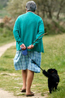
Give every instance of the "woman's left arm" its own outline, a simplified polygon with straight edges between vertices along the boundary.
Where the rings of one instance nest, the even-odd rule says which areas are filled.
[[[44,31],[44,24],[42,19],[41,18],[38,25],[39,27],[38,27],[38,33],[37,32],[36,39],[35,40],[37,40],[36,42],[34,41],[33,43],[34,43],[33,45],[35,46],[36,44],[38,44],[42,38],[44,33],[46,32]],[[42,36],[41,35],[42,35]],[[40,36],[41,36],[41,37]],[[38,40],[37,39],[38,39]],[[35,42],[35,43],[34,42]]]

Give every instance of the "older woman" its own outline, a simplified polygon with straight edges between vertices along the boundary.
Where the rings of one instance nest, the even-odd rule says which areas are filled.
[[[33,72],[38,73],[40,72],[40,68],[39,68],[31,61],[34,60],[40,67],[41,59],[41,52],[44,52],[42,38],[43,36],[40,35],[42,35],[44,34],[44,25],[41,17],[35,14],[36,7],[36,3],[34,1],[30,1],[26,3],[26,13],[21,15],[17,18],[15,23],[14,26],[13,32],[16,42],[16,49],[17,51],[15,56],[14,61],[15,70],[22,70],[23,85],[21,91],[22,92],[26,92],[26,96],[34,96],[34,94],[35,93],[31,92],[31,85],[33,80],[34,74],[35,73]],[[26,50],[27,48],[27,55],[22,54],[22,51]],[[36,42],[35,40],[38,38],[38,39]],[[40,37],[38,36],[42,36]],[[35,44],[32,44],[33,43]]]

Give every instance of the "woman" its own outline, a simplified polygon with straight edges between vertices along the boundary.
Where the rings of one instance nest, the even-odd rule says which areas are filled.
[[[32,61],[32,60],[36,60],[35,61],[40,67],[41,59],[41,52],[44,52],[42,38],[44,36],[42,36],[44,33],[44,25],[42,20],[41,17],[35,14],[36,7],[36,3],[34,1],[30,1],[26,3],[26,13],[19,16],[16,21],[14,25],[13,33],[16,41],[16,49],[17,51],[15,56],[14,61],[15,70],[22,70],[23,85],[21,91],[22,92],[26,92],[26,96],[34,96],[34,94],[35,93],[31,92],[31,87],[34,75],[34,73],[38,73],[40,72],[40,68],[37,67]],[[27,48],[27,54],[25,57],[22,53],[22,51],[26,50]],[[35,40],[38,38],[38,39],[36,42]],[[40,36],[42,37],[39,37]]]

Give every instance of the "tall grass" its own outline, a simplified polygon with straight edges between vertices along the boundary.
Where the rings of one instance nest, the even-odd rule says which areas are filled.
[[[42,70],[41,72],[37,74],[36,72],[34,78],[32,85],[32,90],[36,93],[41,93],[41,97],[42,95],[43,97],[46,92],[48,94],[48,98],[65,98],[65,34],[61,34],[63,35],[45,36],[43,39],[45,53],[42,53],[42,57],[41,66],[43,69],[48,70],[48,68],[56,68],[58,71],[58,73],[60,77],[60,83],[59,83],[57,91],[53,92],[51,93],[53,94],[49,94],[48,89],[47,79],[48,80],[42,73]],[[14,95],[19,96],[24,96],[21,92],[20,94],[20,89],[22,86],[22,80],[21,71],[15,71],[13,63],[13,59],[15,55],[16,51],[15,47],[11,47],[13,48],[8,49],[0,59],[0,87],[4,89],[14,93]]]
[[[14,40],[13,31],[5,27],[4,28],[0,28],[0,46],[10,42],[13,42]]]

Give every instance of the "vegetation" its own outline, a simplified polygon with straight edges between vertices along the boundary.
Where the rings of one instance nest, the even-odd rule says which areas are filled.
[[[0,9],[2,9],[2,8],[7,6],[7,2],[10,0],[0,0]]]
[[[37,11],[36,11],[36,14],[40,15],[43,18],[43,21],[44,21],[45,30],[46,34],[50,35],[49,34],[62,34],[62,33],[65,33],[65,17],[64,16],[65,16],[64,12],[65,10],[64,9],[65,9],[64,3],[65,4],[65,0],[34,0],[36,2],[37,5]],[[19,1],[18,0],[6,0],[3,3],[2,0],[0,0],[1,3],[3,5],[4,3],[5,5],[8,4],[7,6],[8,12],[6,12],[6,9],[2,9],[2,10],[0,10],[0,16],[2,18],[6,17],[6,15],[9,17],[10,17],[10,15],[11,15],[12,18],[11,18],[11,20],[15,20],[18,17],[18,15],[25,13],[25,6],[26,6],[26,2],[30,0],[19,0]],[[1,28],[1,25],[3,25],[3,24],[0,24],[0,28],[3,29],[5,28],[9,30],[8,28],[11,28],[12,29],[14,24],[14,21],[12,21],[12,25],[10,25],[10,22],[8,28],[7,28],[4,26],[4,28]],[[10,33],[12,30],[10,30]],[[8,13],[8,12],[10,12]],[[1,30],[0,31],[1,32]],[[9,2],[8,1],[9,1]],[[7,2],[8,2],[8,3]],[[63,7],[62,6],[63,6]],[[9,13],[10,13],[10,14]],[[6,35],[7,35],[7,34]]]
[[[56,68],[58,71],[58,73],[60,77],[60,83],[59,83],[57,91],[53,92],[51,93],[53,94],[49,94],[48,91],[47,79],[42,73],[42,72],[37,74],[36,72],[35,75],[34,80],[32,86],[32,91],[34,91],[36,93],[41,93],[41,96],[44,96],[45,92],[48,96],[48,98],[65,98],[65,76],[64,78],[65,74],[65,65],[64,67],[65,63],[65,34],[59,34],[61,35],[47,36],[48,35],[44,36],[43,40],[45,53],[42,54],[42,58],[41,67],[46,70],[48,70],[50,68]],[[15,55],[16,51],[15,47],[11,47],[13,48],[8,49],[5,53],[0,59],[0,87],[4,89],[14,93],[14,95],[24,97],[22,96],[26,96],[20,92],[20,88],[22,87],[22,82],[21,71],[15,71],[13,63],[13,59]]]
[[[65,24],[64,26],[65,22],[65,18],[64,16],[65,14],[64,13],[65,9],[64,11],[65,8],[64,3],[65,5],[65,0],[33,0],[35,1],[37,5],[37,9],[36,14],[37,14],[42,17],[42,18],[44,22],[45,30],[47,34],[56,34],[65,33],[65,28],[64,30]],[[18,0],[14,1],[16,0],[11,1],[13,0],[9,0],[8,7],[7,6],[8,10],[13,17],[12,18],[16,19],[18,16],[24,13],[25,13],[26,9],[25,11],[26,2],[30,0],[19,0],[19,3]],[[62,23],[64,24],[60,25],[62,21]]]
[[[58,86],[58,90],[54,92],[50,95],[47,91],[48,91],[47,80],[47,79],[42,73],[42,72],[38,74],[35,74],[34,81],[33,80],[32,90],[36,92],[37,93],[41,93],[41,97],[42,95],[43,97],[46,92],[48,94],[48,98],[65,98],[65,77],[64,79],[65,73],[65,55],[65,19],[64,15],[65,9],[65,0],[33,0],[35,1],[37,5],[37,9],[36,14],[40,15],[43,19],[45,28],[45,32],[49,35],[45,35],[43,39],[44,46],[45,52],[46,53],[42,54],[42,59],[41,66],[42,68],[47,70],[49,68],[56,68],[58,71],[60,78],[60,82]],[[22,87],[21,71],[15,71],[13,63],[13,59],[15,55],[16,51],[15,47],[11,47],[13,48],[8,49],[5,53],[0,59],[0,87],[4,89],[14,93],[14,95],[19,96],[25,96],[20,92],[20,88]],[[0,23],[0,46],[10,42],[14,41],[13,31],[13,27],[14,23],[13,21],[11,25],[11,23],[7,22],[8,23]],[[19,15],[25,13],[25,5],[28,0],[9,0],[8,7],[7,7],[10,14],[11,14],[12,18],[12,20],[17,18],[18,16]],[[8,16],[10,15],[8,14],[7,14],[5,9],[1,9],[6,6],[6,3],[8,0],[0,0],[0,18],[2,18],[7,15]]]
[[[49,21],[44,21],[45,30],[46,34],[51,35],[55,35],[65,33],[65,29],[63,25],[62,27],[60,24],[62,22],[58,22],[53,20],[51,21],[47,22]]]
[[[0,28],[0,46],[5,44],[8,43],[15,41],[14,38],[12,30],[9,29],[9,28],[3,27],[5,28]]]
[[[58,13],[56,15],[56,19],[60,19],[59,18],[60,13],[64,13],[65,11],[65,0],[33,0],[36,2],[37,6],[37,12],[35,12],[43,18],[47,18],[52,19],[54,15],[54,12]],[[23,13],[24,13],[26,4],[27,1],[31,1],[29,0],[21,0],[23,1],[19,0],[19,3],[18,0],[14,1],[16,0],[10,0],[8,4],[8,7],[9,11],[12,15],[12,16],[16,18],[17,16]],[[12,10],[13,10],[13,11],[12,12]]]
[[[0,18],[4,18],[6,16],[10,17],[10,13],[7,12],[6,8],[2,8],[4,9],[0,9]]]

